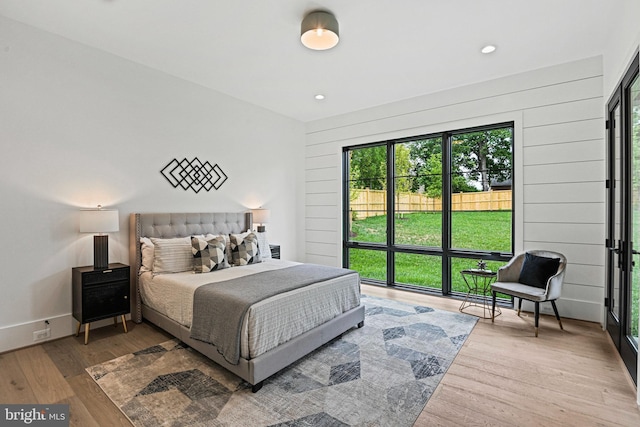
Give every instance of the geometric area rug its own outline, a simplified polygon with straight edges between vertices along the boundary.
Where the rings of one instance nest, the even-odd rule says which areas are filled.
[[[412,426],[478,320],[476,317],[362,295],[362,302],[365,306],[365,327],[352,329],[266,380],[262,389],[252,394],[250,385],[179,341],[172,340],[86,369],[105,393],[135,426]]]

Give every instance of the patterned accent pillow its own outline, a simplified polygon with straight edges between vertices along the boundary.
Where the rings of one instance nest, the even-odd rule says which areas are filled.
[[[232,256],[230,246],[230,239],[228,234],[222,234],[216,235],[209,233],[204,236],[205,240],[210,240],[213,238],[218,237],[224,239],[225,244],[226,246],[225,253],[227,261],[227,265],[230,267],[232,264]]]
[[[196,273],[205,273],[226,268],[230,267],[229,266],[226,255],[226,245],[224,237],[218,236],[205,240],[206,239],[196,236],[191,237],[193,260],[193,268]]]
[[[168,239],[154,238],[149,238],[154,246],[154,251],[153,274],[174,273],[193,270],[193,264],[190,241],[190,237],[184,237],[182,238],[172,238]]]
[[[232,264],[236,266],[240,266],[249,264],[253,264],[261,262],[257,236],[252,232],[245,236],[237,234],[230,234],[230,244],[232,256]]]

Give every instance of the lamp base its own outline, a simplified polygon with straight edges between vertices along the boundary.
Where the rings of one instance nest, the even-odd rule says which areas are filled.
[[[94,235],[94,269],[104,269],[108,268],[109,263],[108,258],[108,235]]]
[[[260,232],[264,232],[266,231],[266,227],[264,225],[261,225],[257,226],[257,231]]]

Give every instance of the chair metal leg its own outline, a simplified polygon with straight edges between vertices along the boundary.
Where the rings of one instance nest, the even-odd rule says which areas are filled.
[[[563,331],[563,327],[559,313],[557,309],[557,307],[554,300],[552,300],[551,302],[556,318],[558,321],[561,330],[562,329]]]
[[[518,298],[518,307],[517,314],[519,317],[521,313],[522,299],[522,298]]]
[[[538,337],[539,319],[539,303],[537,300],[535,303],[535,337]]]
[[[496,292],[494,291],[492,291],[492,310],[491,315],[492,323],[494,323],[495,316],[496,300]]]

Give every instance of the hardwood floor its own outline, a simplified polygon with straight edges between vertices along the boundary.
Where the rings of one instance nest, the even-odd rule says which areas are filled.
[[[504,308],[493,324],[490,319],[480,319],[418,419],[414,426],[581,426],[640,426],[640,410],[637,405],[635,387],[612,343],[598,324],[567,319],[563,319],[563,331],[553,316],[541,316],[538,339],[534,337],[533,314],[523,312],[519,318],[514,310]],[[453,311],[458,309],[460,301],[444,298],[433,297],[363,285],[362,293]]]
[[[519,317],[511,309],[504,309],[494,324],[481,318],[414,426],[640,426],[640,410],[636,404],[636,391],[612,343],[597,324],[563,319],[564,331],[560,330],[554,317],[541,316],[539,338],[533,337],[533,319],[529,312]],[[129,323],[129,334],[122,333],[122,328],[109,326],[92,330],[89,345],[83,345],[83,337],[72,336],[0,355],[0,403],[70,403],[71,426],[132,426],[86,373],[85,368],[167,340],[169,336],[151,325]],[[460,301],[362,285],[363,293],[457,312]]]

